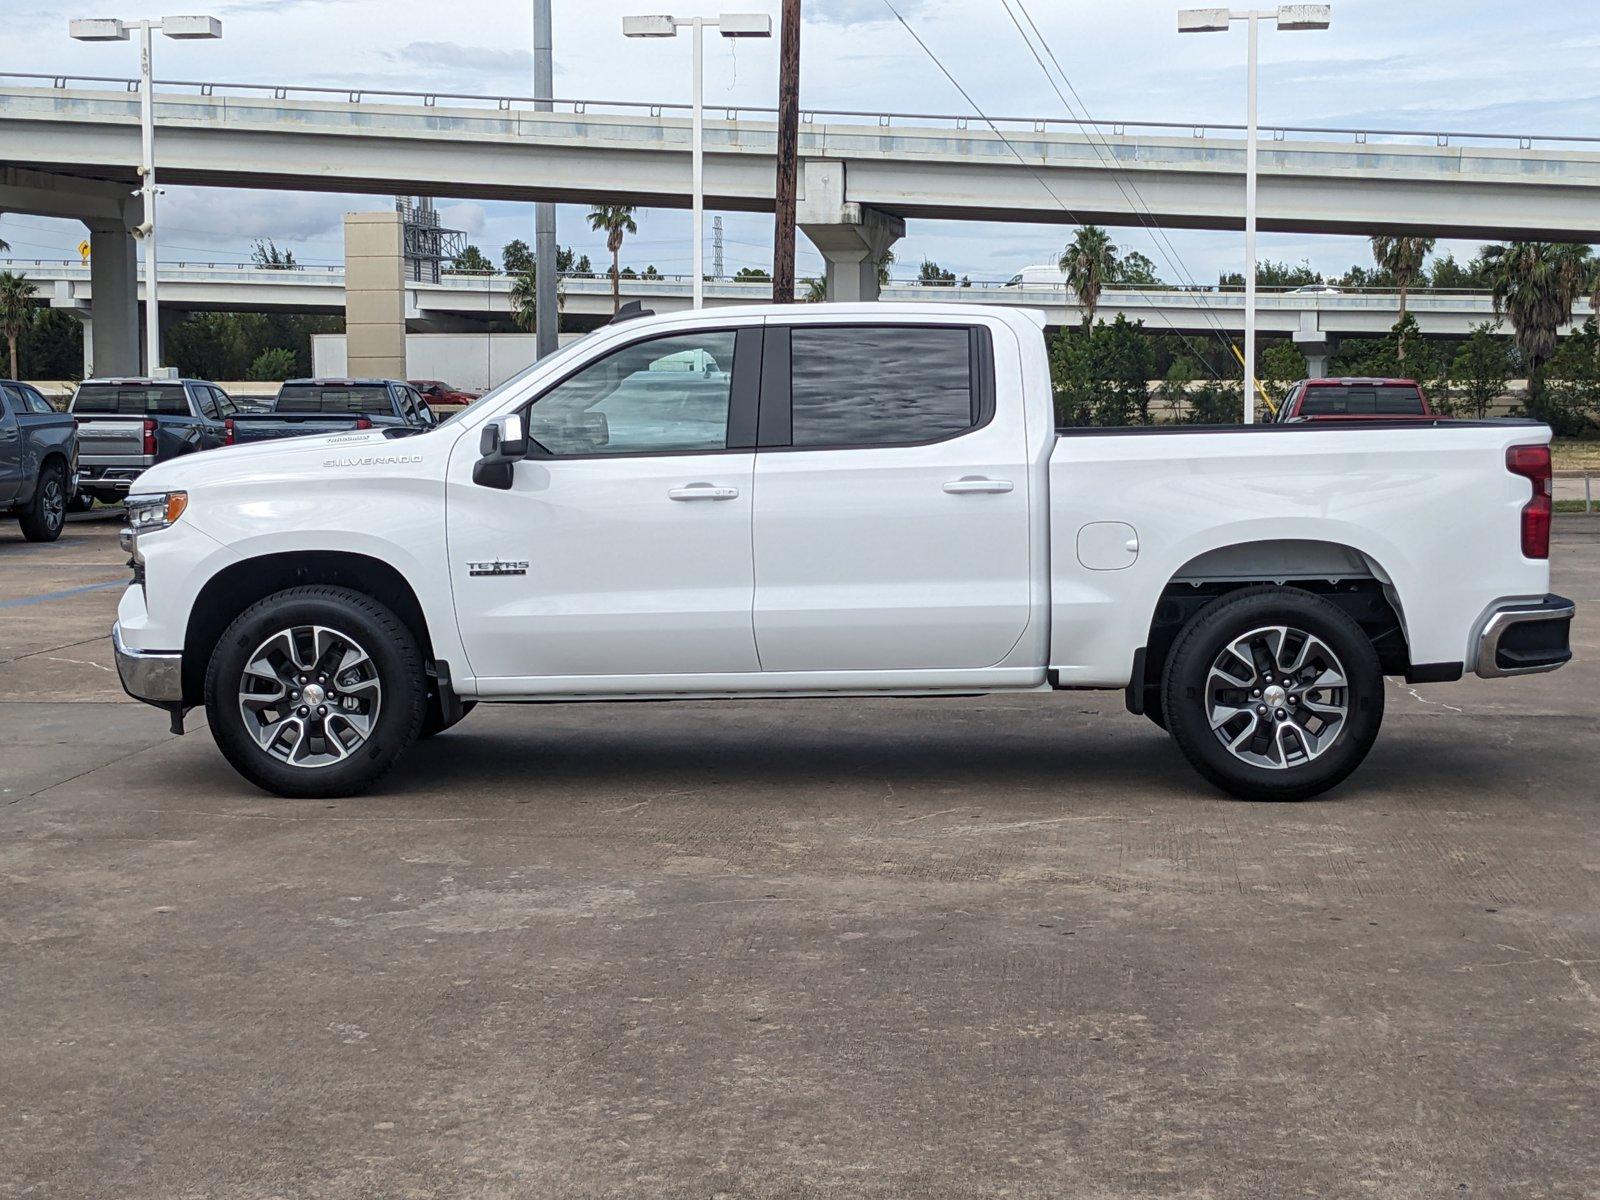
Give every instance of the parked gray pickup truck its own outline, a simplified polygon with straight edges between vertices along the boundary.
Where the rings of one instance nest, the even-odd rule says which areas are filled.
[[[372,429],[403,429],[418,432],[433,428],[439,420],[415,387],[403,381],[376,379],[299,379],[284,381],[268,413],[239,413],[226,423],[226,444],[233,444]]]
[[[220,387],[200,379],[109,378],[84,380],[77,389],[69,408],[80,424],[82,493],[110,503],[126,497],[131,482],[148,467],[192,452],[220,447],[225,442],[225,421],[239,410],[237,404]]]
[[[56,411],[38,390],[19,381],[0,380],[0,514],[16,514],[23,534],[29,541],[52,541],[61,536],[67,505],[74,490],[78,465],[78,439],[74,418]]]

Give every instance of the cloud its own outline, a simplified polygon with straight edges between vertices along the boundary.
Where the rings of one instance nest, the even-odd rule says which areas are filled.
[[[477,75],[517,75],[531,80],[533,65],[532,54],[527,50],[466,45],[447,41],[413,41],[396,50],[384,52],[384,57],[390,61],[422,69],[457,73],[465,78]],[[474,90],[465,86],[462,90]]]
[[[476,236],[481,235],[487,227],[488,215],[484,205],[477,202],[468,201],[439,207],[439,216],[444,227],[460,230],[469,235]]]

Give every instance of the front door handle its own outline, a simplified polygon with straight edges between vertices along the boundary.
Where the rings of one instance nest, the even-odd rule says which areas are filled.
[[[948,482],[943,485],[943,491],[950,494],[993,494],[1008,493],[1014,490],[1014,484],[1008,480],[970,477]]]
[[[667,493],[670,499],[676,501],[722,501],[736,499],[740,494],[738,488],[729,486],[718,486],[705,483],[696,483],[672,488]]]

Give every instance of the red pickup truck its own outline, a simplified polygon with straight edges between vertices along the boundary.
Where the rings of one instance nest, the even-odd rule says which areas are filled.
[[[1275,418],[1279,422],[1301,422],[1430,419],[1440,416],[1431,407],[1416,380],[1392,378],[1339,377],[1302,380],[1291,386]]]

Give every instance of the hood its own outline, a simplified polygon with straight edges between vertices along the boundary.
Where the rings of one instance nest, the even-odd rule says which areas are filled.
[[[299,437],[230,446],[184,456],[159,464],[140,474],[130,490],[130,494],[182,490],[244,480],[321,473],[332,458],[408,458],[445,452],[461,429],[453,426],[404,437],[392,438],[377,430]]]

